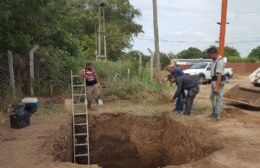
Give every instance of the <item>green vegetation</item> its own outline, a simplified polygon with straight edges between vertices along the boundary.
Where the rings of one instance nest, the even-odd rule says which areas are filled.
[[[257,47],[251,51],[248,57],[248,58],[252,59],[250,58],[258,60],[259,62],[260,58],[260,46]]]
[[[143,67],[141,68],[143,69],[140,75],[139,66],[136,62],[130,61],[121,61],[117,62],[97,63],[93,65],[102,82],[106,83],[107,87],[105,90],[105,96],[115,96],[122,99],[129,99],[138,101],[144,98],[149,94],[158,99],[160,99],[159,95],[159,91],[163,88],[169,88],[169,85],[158,85],[156,82],[150,81],[149,73],[148,70]]]
[[[260,60],[260,47],[258,47],[252,50],[248,57],[242,58],[240,54],[236,48],[228,46],[226,46],[225,49],[225,55],[227,58],[229,63],[230,62],[256,62]],[[208,58],[206,51],[207,50],[202,51],[199,49],[195,47],[191,47],[187,49],[182,51],[176,55],[177,58],[182,59],[189,59]]]
[[[207,58],[207,56],[206,52],[204,52],[199,49],[195,47],[191,47],[187,49],[182,51],[181,52],[177,54],[177,58],[186,59],[193,59],[198,58],[196,59],[203,58]]]
[[[35,80],[33,84],[35,89],[35,96],[50,96],[50,85],[53,84],[54,95],[65,95],[69,92],[70,78],[70,71],[77,72],[84,67],[87,60],[95,60],[96,42],[96,28],[98,20],[98,8],[93,0],[20,0],[13,1],[7,0],[1,0],[0,3],[1,8],[0,13],[0,82],[0,108],[12,101],[17,101],[11,99],[7,52],[12,50],[14,62],[14,70],[17,100],[21,97],[29,94],[29,52],[34,46],[39,45],[40,47],[35,54]],[[147,93],[155,94],[160,100],[159,93],[163,86],[156,84],[149,79],[149,73],[147,69],[150,57],[136,50],[128,52],[124,51],[131,49],[132,38],[142,32],[142,26],[136,23],[134,19],[142,14],[135,7],[130,4],[130,0],[109,0],[105,7],[106,19],[107,52],[109,60],[113,62],[95,64],[95,68],[102,80],[108,83],[107,95],[114,95],[121,98],[138,100],[146,96]],[[207,58],[206,52],[194,47],[190,47],[176,55],[172,53],[168,53],[160,52],[162,69],[166,67],[170,62],[170,58]],[[241,58],[239,53],[234,47],[225,47],[225,53],[228,58],[229,62],[254,62],[259,61],[260,46],[253,50],[247,58]],[[142,71],[140,75],[139,71],[139,56],[142,55]]]
[[[40,49],[35,53],[35,79],[34,84],[36,96],[45,96],[49,95],[51,81],[53,80],[54,94],[63,94],[69,84],[71,70],[76,71],[83,66],[88,59],[95,59],[96,41],[95,27],[97,23],[98,13],[97,5],[91,0],[54,0],[21,0],[17,1],[1,0],[0,20],[1,24],[0,29],[0,78],[1,82],[0,87],[0,100],[1,104],[8,96],[10,92],[9,87],[9,75],[7,57],[8,50],[13,52],[15,80],[17,90],[21,91],[21,95],[27,95],[29,92],[29,62],[28,58],[29,52],[35,45],[39,45]],[[110,59],[114,61],[122,58],[125,54],[124,49],[131,47],[132,37],[138,35],[142,30],[142,26],[134,22],[134,18],[139,16],[140,12],[132,6],[128,0],[110,0],[105,9],[106,13],[107,47],[107,51]]]

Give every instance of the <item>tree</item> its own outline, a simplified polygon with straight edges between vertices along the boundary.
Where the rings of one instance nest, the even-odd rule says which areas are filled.
[[[107,2],[106,13],[106,25],[107,41],[108,59],[113,60],[117,60],[124,55],[124,54],[123,50],[127,48],[129,48],[128,49],[132,47],[131,43],[132,39],[133,36],[137,36],[141,31],[142,33],[142,26],[138,24],[135,23],[134,18],[139,16],[141,15],[140,11],[136,9],[130,4],[129,0],[110,0],[108,4]]]
[[[241,59],[240,54],[236,48],[228,46],[225,46],[224,51],[224,56],[228,58],[228,57],[232,57],[232,59],[236,60]],[[204,58],[208,58],[207,53],[207,49],[203,51],[203,52],[205,56]],[[218,50],[218,47],[214,46],[212,47],[216,47]]]
[[[205,57],[205,53],[203,52],[199,49],[194,47],[191,47],[187,49],[182,51],[179,53],[177,55],[178,58],[187,59],[203,58]]]
[[[127,53],[126,54],[124,57],[124,60],[129,60],[130,61],[137,62],[138,63],[140,55],[141,54],[143,58],[144,56],[145,55],[141,52],[137,50],[133,50],[131,51],[130,51]]]
[[[7,51],[11,50],[14,54],[15,71],[18,83],[24,87],[23,90],[26,91],[28,75],[28,54],[31,48],[38,43],[40,49],[36,54],[36,72],[35,77],[41,91],[48,90],[50,80],[55,79],[56,86],[60,89],[68,83],[70,70],[77,70],[88,59],[95,56],[95,50],[96,46],[95,37],[95,26],[97,22],[97,7],[92,0],[39,0],[11,0],[1,0],[0,3],[1,8],[0,13],[0,54],[4,55],[0,57],[0,69],[2,69],[7,58]],[[142,26],[134,22],[134,18],[140,15],[140,12],[132,6],[128,0],[110,0],[105,9],[107,14],[106,19],[108,56],[112,60],[118,60],[124,53],[124,49],[131,48],[132,37],[142,31]]]
[[[161,51],[160,56],[161,67],[162,69],[167,68],[165,67],[171,63],[171,59],[169,58],[168,54],[162,52]]]
[[[224,56],[227,57],[240,57],[240,54],[236,48],[228,46],[227,45],[224,49]]]
[[[249,59],[255,59],[260,60],[260,46],[257,47],[253,49],[252,50],[248,56]]]

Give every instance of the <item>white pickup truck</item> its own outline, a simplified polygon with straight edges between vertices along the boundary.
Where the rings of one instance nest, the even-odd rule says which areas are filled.
[[[189,69],[185,70],[184,71],[185,74],[195,76],[193,75],[197,75],[199,79],[198,80],[200,84],[205,83],[211,81],[211,77],[210,68],[211,62],[200,62],[202,63],[197,63],[192,65]],[[233,77],[233,73],[232,68],[226,68],[224,69],[225,75],[228,78],[226,79],[231,79]]]

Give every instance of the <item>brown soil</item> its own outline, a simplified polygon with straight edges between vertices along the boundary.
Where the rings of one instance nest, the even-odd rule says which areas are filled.
[[[206,105],[202,110],[205,112],[198,115],[194,115],[188,119],[183,118],[172,113],[172,105],[168,104],[135,104],[128,102],[122,102],[116,101],[103,107],[97,111],[91,113],[91,159],[93,163],[98,163],[107,167],[115,166],[116,167],[148,167],[165,166],[168,168],[256,168],[260,167],[260,115],[259,111],[254,111],[240,110],[228,107],[221,115],[221,120],[217,122],[208,117],[211,112],[210,106],[209,95],[210,86],[203,85],[194,105],[196,109],[200,105]],[[71,161],[70,149],[70,127],[71,121],[70,114],[64,113],[53,114],[47,113],[52,115],[42,114],[34,114],[31,120],[31,126],[20,130],[10,129],[8,121],[0,125],[0,168],[84,168],[96,168],[99,166],[90,166],[74,164],[65,161]],[[232,87],[237,83],[246,84],[249,78],[245,76],[230,81],[224,88],[225,91]],[[168,113],[166,116],[158,117],[161,113]],[[139,116],[144,114],[150,116],[158,116],[152,117]]]
[[[75,165],[71,163],[63,163],[58,160],[66,161],[64,160],[68,159],[72,156],[66,154],[69,153],[70,148],[67,146],[69,141],[71,130],[70,132],[70,126],[71,120],[70,115],[62,113],[57,115],[44,116],[38,115],[33,116],[31,120],[31,126],[26,128],[20,129],[18,130],[9,128],[9,122],[6,122],[2,125],[0,125],[0,151],[1,155],[0,160],[0,168],[63,168],[81,168],[81,165]],[[89,168],[85,164],[84,168]],[[94,166],[91,166],[91,168],[98,168]]]
[[[108,114],[94,115],[90,117],[91,123],[90,127],[91,133],[91,159],[93,163],[98,163],[105,168],[152,168],[162,167],[168,165],[178,165],[201,159],[202,158],[207,156],[215,151],[220,149],[221,145],[213,137],[213,133],[208,131],[201,126],[195,125],[186,125],[181,122],[168,117],[167,116],[159,117],[135,116],[121,113],[117,114]]]
[[[235,86],[229,90],[225,92],[225,94],[223,96],[230,99],[243,102],[254,105],[255,106],[259,106],[260,102],[260,88],[254,87],[253,86],[249,87],[245,87],[241,86],[242,87],[241,89],[239,85],[237,85]]]

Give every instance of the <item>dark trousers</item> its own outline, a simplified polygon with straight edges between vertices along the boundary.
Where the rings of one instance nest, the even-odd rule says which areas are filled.
[[[176,105],[176,109],[177,111],[181,111],[182,113],[184,104],[183,99],[181,95],[178,97],[177,96]]]
[[[196,85],[196,86],[190,89],[189,90],[186,96],[185,104],[185,108],[184,113],[186,115],[190,115],[192,110],[194,100],[196,96],[199,92],[199,85]]]

